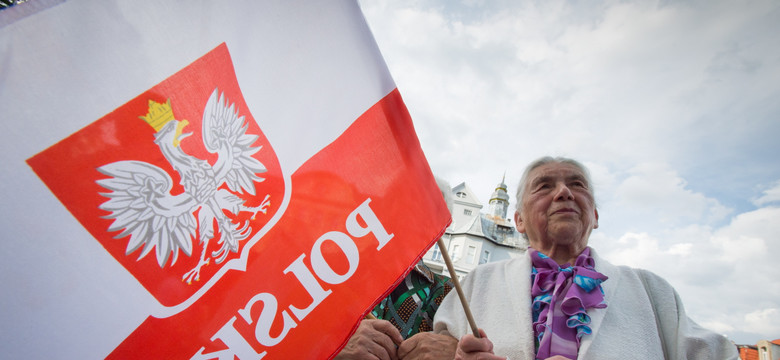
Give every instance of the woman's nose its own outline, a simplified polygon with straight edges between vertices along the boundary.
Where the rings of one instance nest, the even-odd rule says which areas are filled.
[[[555,200],[573,200],[574,198],[572,193],[568,187],[564,184],[561,184],[557,186],[557,188],[555,198]]]

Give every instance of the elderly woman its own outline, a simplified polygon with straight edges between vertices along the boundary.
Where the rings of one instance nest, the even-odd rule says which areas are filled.
[[[455,359],[733,359],[737,358],[736,347],[725,338],[700,327],[686,316],[683,306],[675,290],[664,280],[650,272],[610,264],[588,246],[589,234],[599,223],[591,182],[586,167],[573,159],[544,157],[528,165],[518,188],[515,218],[517,228],[529,241],[529,250],[520,258],[478,266],[464,281],[463,288],[476,322],[482,329],[480,338],[473,336],[458,298],[453,292],[446,297],[435,317],[434,331],[460,339]]]

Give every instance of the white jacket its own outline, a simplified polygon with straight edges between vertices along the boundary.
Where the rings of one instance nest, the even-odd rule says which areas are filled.
[[[609,278],[602,285],[608,306],[604,309],[588,309],[593,334],[583,336],[578,356],[578,360],[633,359],[664,359],[662,344],[649,296],[641,279],[639,271],[646,271],[646,280],[653,292],[662,330],[672,359],[738,359],[737,347],[724,337],[702,328],[687,317],[679,296],[669,283],[658,276],[644,270],[633,269],[625,266],[615,266],[602,259],[591,248],[591,254],[595,261],[595,269]],[[527,251],[523,256],[511,260],[481,265],[471,272],[461,284],[477,326],[483,329],[494,345],[494,353],[512,360],[535,359],[530,291],[531,285],[531,260]],[[471,331],[456,291],[452,291],[444,300],[434,318],[434,331],[458,338]]]

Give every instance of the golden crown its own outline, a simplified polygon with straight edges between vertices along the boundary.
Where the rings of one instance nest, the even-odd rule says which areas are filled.
[[[166,103],[158,103],[152,100],[148,100],[148,113],[144,116],[138,116],[142,119],[157,131],[159,131],[167,122],[174,120],[170,99],[168,99]]]

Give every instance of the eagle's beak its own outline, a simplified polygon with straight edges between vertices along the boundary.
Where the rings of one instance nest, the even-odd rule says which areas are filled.
[[[193,133],[183,133],[184,128],[190,123],[185,119],[178,122],[174,138],[173,145],[177,148],[182,140],[187,137],[191,135]]]

